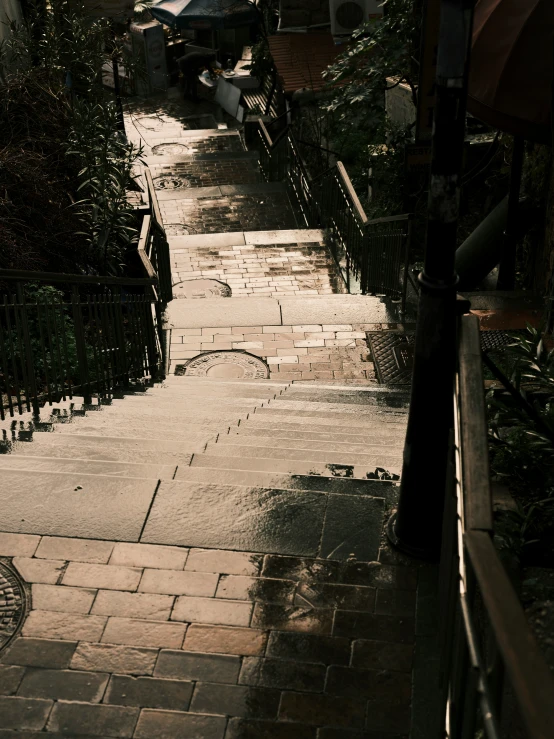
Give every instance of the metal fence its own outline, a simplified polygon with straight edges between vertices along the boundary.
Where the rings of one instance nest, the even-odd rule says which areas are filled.
[[[291,130],[286,128],[273,140],[264,123],[259,120],[259,146],[261,171],[267,181],[285,181],[291,203],[307,227],[327,229],[329,247],[350,292],[357,289],[364,294],[378,294],[402,301],[402,311],[405,309],[410,253],[412,219],[411,214],[368,220],[343,164],[339,162],[317,178],[310,178]]]
[[[137,251],[145,277],[120,278],[9,270],[0,270],[0,282],[9,286],[0,296],[0,419],[31,411],[37,414],[42,404],[58,402],[77,395],[89,402],[93,395],[105,396],[134,381],[151,380],[162,374],[165,361],[165,344],[162,323],[163,310],[172,297],[169,249],[150,172],[146,170],[143,174],[145,205],[137,208],[137,215],[141,220]]]
[[[454,425],[445,510],[440,576],[442,725],[438,736],[450,739],[549,739],[554,733],[554,679],[530,629],[516,592],[493,543],[493,522],[492,499],[489,478],[487,432],[478,317],[467,315],[460,319],[458,365],[454,398]]]

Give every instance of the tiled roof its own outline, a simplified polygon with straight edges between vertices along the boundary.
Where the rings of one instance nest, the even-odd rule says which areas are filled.
[[[321,75],[327,66],[333,63],[344,47],[336,46],[330,32],[320,33],[280,34],[268,37],[269,45],[281,85],[285,93],[291,93],[303,88],[307,88],[316,91],[321,90],[325,83]]]

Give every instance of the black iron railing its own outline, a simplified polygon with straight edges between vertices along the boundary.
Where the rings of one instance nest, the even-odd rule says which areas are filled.
[[[489,478],[487,433],[478,318],[467,314],[460,319],[458,363],[454,396],[454,425],[445,509],[440,576],[441,618],[441,725],[439,736],[451,739],[546,739],[552,736],[554,724],[554,680],[531,631],[515,590],[493,543],[493,511]]]
[[[154,379],[162,375],[165,364],[165,344],[162,323],[163,310],[172,297],[169,250],[150,173],[147,169],[143,174],[146,205],[136,209],[141,222],[137,250],[145,277],[123,278],[9,270],[0,270],[0,282],[8,286],[0,295],[0,419],[31,411],[37,414],[42,405],[81,395],[89,403],[93,395],[105,396],[132,382]]]
[[[291,130],[286,128],[273,140],[264,123],[259,120],[259,146],[261,171],[267,181],[285,181],[292,204],[307,227],[327,229],[329,237],[328,244],[349,290],[358,290],[364,294],[380,294],[402,301],[402,310],[405,310],[406,295],[409,267],[412,220],[411,214],[369,220],[366,215],[341,161],[314,179],[310,177]]]

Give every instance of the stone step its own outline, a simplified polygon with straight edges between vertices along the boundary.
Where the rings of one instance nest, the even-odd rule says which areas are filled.
[[[153,389],[161,389],[168,387],[202,386],[208,387],[216,389],[219,387],[234,386],[273,388],[277,388],[281,389],[290,387],[291,383],[287,381],[278,382],[274,380],[264,379],[253,380],[236,378],[228,378],[184,376],[180,376],[170,375],[165,378],[162,384],[156,384]]]
[[[371,452],[359,453],[336,451],[318,451],[301,447],[280,449],[273,446],[265,446],[261,444],[256,446],[242,445],[221,445],[216,442],[211,442],[207,445],[206,452],[209,456],[213,456],[249,458],[277,459],[320,462],[334,464],[377,466],[385,467],[390,463],[395,464],[401,461],[401,454],[387,453],[381,449],[372,454]]]
[[[344,441],[326,441],[289,438],[279,438],[269,433],[265,435],[248,435],[244,432],[240,433],[235,433],[227,435],[220,435],[217,441],[217,446],[241,446],[245,445],[273,447],[275,449],[299,449],[315,451],[327,451],[339,454],[345,453],[366,454],[378,454],[380,449],[384,454],[401,454],[404,440],[402,437],[385,440],[389,443],[377,443],[369,441],[368,443],[355,443]],[[208,454],[211,450],[212,446],[210,443],[207,448]]]
[[[217,398],[217,402],[236,401],[246,403],[250,400],[254,401],[275,398],[281,394],[286,385],[271,387],[273,386],[249,387],[243,387],[235,385],[221,385],[203,386],[199,384],[192,385],[171,383],[168,382],[166,386],[159,388],[153,388],[143,395],[134,397],[132,401],[139,403],[144,400],[153,399],[157,400],[165,396],[171,396],[180,395],[185,398],[191,397],[201,399]]]
[[[355,412],[365,410],[390,409],[397,414],[407,415],[407,396],[391,394],[375,394],[362,392],[358,393],[354,392],[348,394],[343,391],[326,390],[314,393],[299,391],[295,386],[275,400],[277,402],[294,404],[300,407],[309,406],[320,409],[331,408],[336,409],[340,408],[351,409]]]
[[[175,480],[187,480],[195,482],[213,483],[215,475],[218,483],[251,487],[276,488],[301,491],[322,492],[332,494],[355,495],[365,495],[384,498],[387,502],[396,500],[398,493],[398,483],[384,480],[365,480],[343,477],[329,477],[282,473],[259,470],[252,470],[218,469],[217,475],[208,467],[179,466],[175,476]]]
[[[198,440],[194,438],[189,448],[186,436],[180,441],[150,438],[116,437],[109,435],[82,434],[77,437],[69,435],[56,433],[34,433],[31,441],[16,441],[11,443],[12,454],[19,456],[79,459],[126,463],[135,463],[140,460],[140,463],[188,466]]]
[[[235,426],[238,420],[235,415],[227,421],[221,419],[213,424],[203,435],[195,424],[196,417],[193,415],[188,418],[189,423],[155,423],[148,419],[142,421],[122,422],[121,428],[116,427],[113,421],[109,419],[103,423],[92,423],[92,419],[87,419],[85,423],[76,422],[68,424],[54,425],[54,433],[65,436],[77,437],[83,435],[109,435],[113,437],[134,438],[146,438],[165,439],[175,441],[183,441],[190,449],[193,444],[195,452],[202,449],[208,440],[217,436],[218,432],[225,431],[231,423]]]
[[[173,328],[231,327],[320,325],[389,323],[393,320],[390,309],[376,297],[340,294],[336,295],[282,298],[264,298],[238,297],[226,301],[224,312],[221,308],[221,299],[185,300],[177,300],[170,303],[167,310],[167,326]]]
[[[322,462],[272,458],[243,458],[218,456],[211,454],[199,454],[193,456],[191,466],[215,469],[254,471],[261,471],[299,475],[310,475],[327,477],[334,474],[339,477],[344,477],[360,479],[367,479],[368,473],[372,473],[378,468],[383,468],[394,474],[401,474],[401,464],[395,462],[388,465],[383,464],[382,460],[372,459],[370,463],[350,464],[327,464]]]
[[[324,243],[324,231],[317,229],[290,229],[288,230],[253,231],[226,233],[198,234],[182,236],[174,236],[169,239],[171,251],[182,249],[186,251],[189,249],[206,247],[212,249],[219,249],[229,246],[254,245],[278,245],[283,244]]]
[[[156,399],[146,399],[142,402],[128,403],[121,401],[118,405],[116,401],[105,407],[102,413],[92,414],[88,417],[108,415],[115,418],[129,417],[148,417],[158,421],[164,418],[178,420],[181,411],[199,411],[209,410],[217,413],[220,409],[240,415],[251,413],[257,408],[264,406],[272,401],[261,398],[251,399],[248,403],[243,399],[237,399],[233,402],[233,398],[195,398],[184,394],[169,394]]]
[[[208,548],[345,560],[353,557],[359,561],[375,561],[378,555],[384,512],[384,500],[367,496],[328,495],[316,492],[305,492],[300,495],[297,491],[268,488],[196,483],[178,480],[160,484],[141,539],[142,542]],[[244,602],[246,614],[242,625],[248,626],[250,615],[250,605]],[[299,628],[305,627],[302,620]]]
[[[192,162],[222,162],[236,160],[247,160],[256,164],[260,157],[257,151],[235,151],[223,150],[221,151],[202,153],[197,153],[184,151],[178,154],[150,154],[142,158],[144,161],[152,170],[156,170],[160,167],[167,166],[185,166]]]
[[[255,415],[257,420],[270,417],[279,422],[287,422],[288,420],[300,423],[327,425],[331,426],[347,424],[356,427],[376,428],[382,423],[388,427],[393,425],[404,428],[406,424],[405,414],[397,414],[377,410],[373,412],[355,410],[351,412],[316,410],[298,410],[286,408],[282,405],[276,403],[266,407],[257,409]]]
[[[13,454],[2,454],[0,458],[0,470],[20,470],[52,472],[79,473],[90,475],[114,476],[126,478],[157,479],[173,480],[177,468],[175,464],[165,465],[161,463],[123,462],[83,459],[75,458],[47,457]]]
[[[252,436],[257,435],[271,437],[277,439],[286,439],[318,441],[341,443],[366,444],[384,446],[394,442],[403,443],[405,436],[405,428],[389,428],[382,425],[375,429],[367,430],[358,429],[358,433],[349,426],[336,427],[332,425],[326,432],[323,428],[312,431],[306,430],[306,425],[291,423],[263,423],[255,421],[255,416],[251,416],[247,421],[241,423],[239,427],[231,430],[229,434]]]
[[[257,181],[260,176],[258,172],[254,172],[256,181],[243,184],[218,184],[203,186],[180,189],[160,189],[156,191],[157,198],[160,203],[168,201],[188,200],[192,198],[236,198],[242,196],[256,196],[269,197],[277,193],[286,194],[286,188],[284,183],[276,182],[269,182]],[[257,203],[263,207],[265,203]]]
[[[0,508],[2,512],[2,528],[3,532],[138,542],[159,482],[154,479],[147,479],[75,473],[3,469],[0,490]]]

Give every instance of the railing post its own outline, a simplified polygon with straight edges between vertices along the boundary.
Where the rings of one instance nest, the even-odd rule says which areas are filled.
[[[158,372],[158,354],[156,350],[156,342],[153,316],[152,311],[152,289],[146,285],[144,288],[144,300],[143,304],[144,310],[143,314],[146,318],[146,324],[145,328],[148,357],[148,363],[151,379],[154,379]]]
[[[85,404],[92,404],[92,399],[87,358],[85,335],[81,306],[79,290],[78,286],[74,284],[72,288],[71,298],[72,304],[78,366],[79,376],[79,383],[84,399]]]
[[[24,390],[31,395],[30,403],[34,413],[37,417],[39,415],[40,407],[38,400],[38,395],[35,371],[35,366],[31,343],[28,319],[27,305],[25,299],[24,291],[20,282],[18,282],[16,287],[17,297],[20,307],[21,324],[22,328],[25,357],[25,363],[27,367],[26,375],[29,386]]]
[[[433,135],[433,150],[429,193],[427,233],[424,269],[419,278],[421,288],[415,342],[411,399],[405,445],[400,496],[397,511],[389,524],[389,538],[396,547],[415,557],[437,559],[440,553],[449,430],[452,426],[452,384],[455,368],[456,276],[455,267],[461,172],[465,133],[465,114],[474,0],[442,0],[437,68],[437,91]]]

